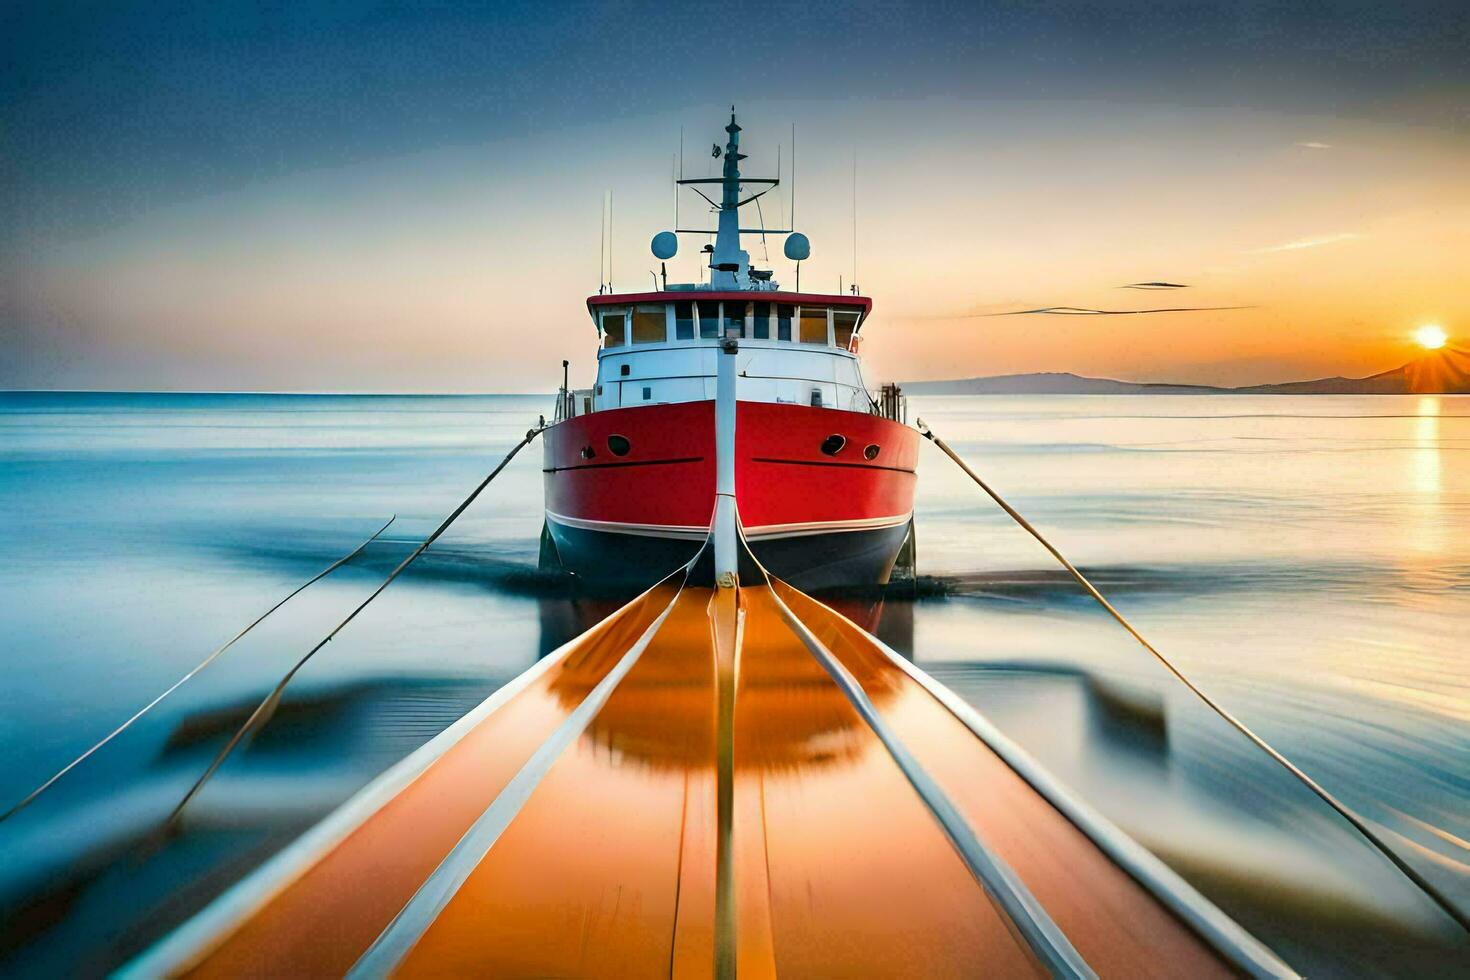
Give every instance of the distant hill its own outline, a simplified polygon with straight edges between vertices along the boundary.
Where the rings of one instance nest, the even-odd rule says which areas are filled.
[[[908,382],[902,385],[904,393],[920,395],[987,394],[1470,394],[1470,353],[1445,348],[1388,371],[1363,378],[1337,377],[1295,382],[1230,388],[1210,386],[1162,383],[1143,383],[1084,377],[1069,373],[1038,373],[949,380]]]
[[[1229,389],[1190,385],[1140,383],[1085,377],[1070,373],[1037,373],[936,381],[908,382],[901,385],[906,394],[931,394],[935,395],[968,394],[1194,394],[1225,392]]]

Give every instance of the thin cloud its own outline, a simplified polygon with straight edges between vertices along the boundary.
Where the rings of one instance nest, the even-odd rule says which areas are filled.
[[[1188,288],[1188,284],[1183,284],[1164,281],[1152,281],[1148,282],[1141,282],[1124,285],[1120,288],[1151,290],[1168,290]]]
[[[1316,141],[1297,141],[1294,145],[1300,147],[1315,150],[1325,150],[1333,148],[1332,144]]]
[[[1069,307],[1064,306],[1012,311],[977,315],[986,317],[1039,314],[1074,316],[1106,316],[1229,310],[1236,310],[1254,308],[1249,306],[1221,306],[1199,307],[1163,308],[1132,310],[1110,310]]]
[[[1364,237],[1359,233],[1340,233],[1314,238],[1302,239],[1280,244],[1254,249],[1254,253],[1271,253],[1304,249],[1337,243]]]

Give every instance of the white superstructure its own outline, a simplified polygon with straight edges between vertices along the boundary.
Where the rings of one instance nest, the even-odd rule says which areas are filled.
[[[594,306],[602,339],[592,405],[595,411],[631,405],[713,399],[717,359],[722,338],[738,339],[738,396],[741,400],[777,402],[867,412],[874,406],[865,387],[854,348],[865,309],[840,298],[801,298],[801,302],[775,302],[764,299],[725,298],[662,299],[658,301]],[[763,294],[779,299],[798,299],[793,294]]]

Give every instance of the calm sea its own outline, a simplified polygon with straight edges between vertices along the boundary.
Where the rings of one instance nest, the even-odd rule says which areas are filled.
[[[100,973],[146,944],[606,608],[559,594],[535,574],[540,516],[539,446],[523,454],[434,548],[301,672],[269,727],[229,760],[168,837],[158,825],[259,698],[451,509],[552,402],[548,397],[137,395],[0,393],[0,809],[9,805],[147,701],[267,607],[397,515],[392,528],[359,559],[311,588],[0,830],[0,972]],[[1235,713],[1376,824],[1408,860],[1466,906],[1470,896],[1470,397],[992,397],[912,399],[910,413],[924,418],[1103,588],[1150,639]],[[886,600],[880,631],[1036,755],[1048,768],[1301,969],[1319,975],[1441,975],[1465,967],[1467,939],[1331,813],[1209,713],[1060,576],[1048,557],[936,451],[925,448],[919,481],[917,598]]]

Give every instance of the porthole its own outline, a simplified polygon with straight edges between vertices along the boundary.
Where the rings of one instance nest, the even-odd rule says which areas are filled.
[[[607,443],[609,451],[614,455],[620,457],[626,456],[629,452],[631,448],[630,442],[625,436],[615,434],[608,436]]]
[[[581,459],[588,460],[594,458],[596,454],[594,449],[589,445],[582,448],[580,452]]]
[[[828,436],[822,443],[820,448],[823,453],[830,456],[835,456],[842,451],[846,444],[846,438],[839,434],[834,434]]]
[[[864,449],[863,454],[865,459],[870,460],[876,459],[881,450],[877,444],[869,444]]]

